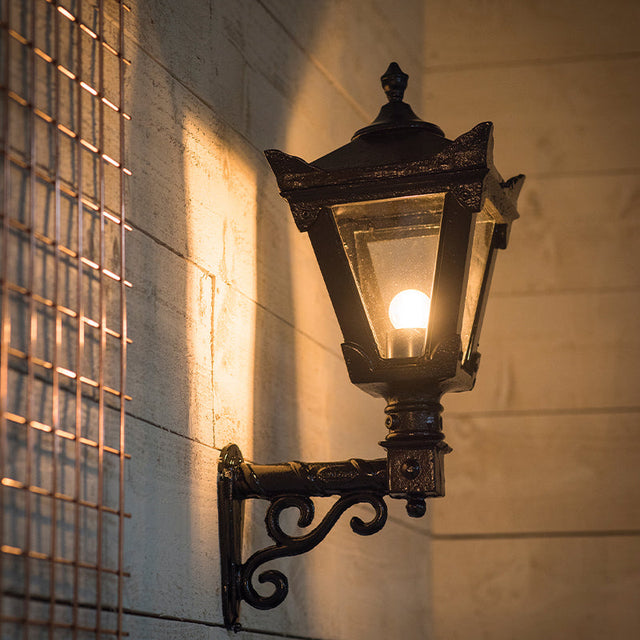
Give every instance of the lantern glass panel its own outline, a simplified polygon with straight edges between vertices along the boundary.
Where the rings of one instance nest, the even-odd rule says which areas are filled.
[[[472,342],[472,336],[485,274],[488,264],[495,224],[491,211],[495,211],[494,205],[487,199],[482,210],[477,214],[474,227],[468,279],[466,292],[461,334],[463,359],[467,359],[470,355],[469,349]]]
[[[445,193],[438,193],[398,198],[342,204],[332,207],[334,218],[380,354],[384,358],[418,357],[424,354],[426,349],[432,293]]]

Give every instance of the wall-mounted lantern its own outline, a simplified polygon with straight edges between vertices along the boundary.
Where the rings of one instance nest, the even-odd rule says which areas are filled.
[[[492,161],[492,123],[483,122],[451,142],[437,126],[420,120],[403,100],[408,76],[393,62],[381,78],[388,101],[372,124],[356,132],[350,143],[311,163],[275,150],[265,151],[283,197],[288,201],[298,229],[308,233],[344,337],[343,352],[351,381],[372,395],[385,397],[388,435],[382,443],[388,457],[370,461],[356,459],[334,463],[259,465],[245,463],[235,444],[223,449],[219,469],[219,517],[225,625],[239,630],[239,606],[243,599],[256,608],[269,609],[281,604],[288,591],[286,576],[275,570],[262,571],[257,581],[274,585],[271,594],[263,596],[254,589],[253,575],[261,565],[276,558],[304,553],[319,544],[347,508],[364,501],[374,506],[375,516],[369,523],[353,517],[351,525],[356,534],[367,535],[379,531],[386,521],[385,495],[406,500],[408,515],[419,518],[426,512],[425,498],[444,496],[444,456],[450,449],[443,439],[440,398],[445,392],[471,390],[479,364],[478,340],[497,250],[506,248],[511,222],[517,218],[516,202],[524,176],[503,182]],[[248,497],[270,500],[265,526],[275,544],[242,561],[242,509]],[[314,513],[311,496],[340,496],[323,520],[309,533],[296,537],[285,534],[278,523],[281,512],[290,506],[300,509],[299,527],[310,527]]]

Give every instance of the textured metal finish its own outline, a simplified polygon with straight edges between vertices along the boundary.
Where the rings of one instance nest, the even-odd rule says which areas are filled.
[[[274,149],[266,150],[265,155],[276,177],[281,194],[289,203],[297,226],[302,231],[308,231],[324,207],[340,203],[431,193],[445,192],[454,189],[462,204],[476,210],[480,207],[485,187],[485,178],[491,174],[500,190],[503,184],[493,165],[493,123],[482,122],[453,141],[418,130],[399,136],[391,132],[365,140],[358,139],[311,163]],[[516,219],[515,200],[517,194],[507,182],[504,187],[506,199],[502,199],[509,221]],[[308,208],[308,214],[300,216],[304,208]],[[511,179],[522,181],[522,175]]]
[[[218,465],[218,493],[217,498],[221,572],[222,598],[224,622],[228,629],[240,630],[239,617],[241,597],[238,592],[238,570],[242,563],[242,539],[244,508],[244,502],[240,499],[234,499],[234,482],[239,465],[243,463],[243,458],[239,448],[235,445],[229,445],[222,450]]]
[[[309,496],[321,496],[340,495],[361,491],[385,492],[387,484],[386,460],[383,458],[370,461],[356,459],[340,462],[303,463],[298,461],[269,465],[262,465],[243,463],[237,467],[234,488],[234,497],[239,499],[250,498],[269,498],[276,497],[285,493]]]
[[[357,131],[351,140],[354,140],[362,136],[376,134],[393,130],[396,134],[407,128],[426,130],[433,134],[444,137],[443,131],[435,125],[421,120],[403,100],[408,81],[408,75],[402,71],[397,63],[392,62],[381,78],[382,87],[389,102],[381,108],[380,112],[372,124]]]
[[[393,400],[385,409],[387,416],[386,425],[389,430],[387,438],[381,444],[388,452],[388,477],[389,493],[391,497],[407,498],[407,512],[412,517],[419,517],[426,512],[425,498],[441,497],[445,495],[444,474],[444,455],[452,451],[444,440],[441,415],[442,407],[439,402],[407,397]]]
[[[299,536],[290,536],[283,532],[279,523],[280,516],[285,509],[295,507],[299,512],[298,526],[304,528],[312,524],[315,512],[313,502],[309,497],[298,495],[285,495],[272,501],[265,519],[267,533],[275,544],[253,554],[238,570],[241,598],[257,609],[271,609],[282,603],[288,592],[288,580],[280,571],[270,570],[260,573],[257,580],[261,583],[271,583],[275,590],[268,596],[261,596],[253,586],[253,576],[263,564],[279,558],[299,555],[307,552],[315,547],[323,540],[346,510],[357,504],[369,504],[374,508],[375,514],[371,521],[365,522],[358,517],[352,517],[350,524],[353,531],[359,535],[371,535],[381,530],[386,522],[387,510],[383,497],[375,493],[359,492],[345,494],[337,500],[319,524],[307,534]]]
[[[409,75],[404,73],[396,62],[392,62],[381,77],[382,86],[389,102],[402,102],[408,82]]]
[[[518,217],[516,202],[524,177],[519,175],[505,183],[493,164],[493,125],[489,122],[481,123],[455,140],[446,140],[441,131],[414,125],[412,117],[383,117],[383,111],[403,105],[404,73],[393,63],[382,78],[389,100],[381,112],[381,120],[358,132],[350,143],[310,163],[277,150],[265,150],[283,196],[288,202],[298,228],[308,233],[344,337],[342,349],[351,381],[372,395],[389,399],[400,393],[409,392],[414,397],[438,401],[444,392],[471,390],[474,384],[480,357],[476,350],[497,249],[505,249],[511,223]],[[406,197],[432,193],[446,193],[432,301],[433,319],[428,328],[427,349],[419,358],[383,358],[378,348],[330,208],[338,204]],[[475,220],[489,199],[494,230],[471,332],[470,345],[463,354],[460,333]]]

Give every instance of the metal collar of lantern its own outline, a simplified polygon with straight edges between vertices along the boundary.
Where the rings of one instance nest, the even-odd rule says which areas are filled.
[[[444,455],[450,451],[443,435],[440,398],[446,392],[471,390],[479,365],[478,340],[497,250],[506,248],[510,225],[518,216],[515,204],[525,176],[503,181],[492,162],[493,124],[485,121],[451,142],[438,126],[420,120],[403,100],[408,76],[393,62],[380,80],[388,100],[373,123],[356,132],[349,143],[311,163],[274,149],[264,152],[300,231],[307,231],[344,337],[342,349],[351,382],[370,394],[386,398],[386,458],[322,463],[253,464],[245,462],[236,444],[222,450],[218,478],[218,500],[224,620],[227,627],[238,630],[241,601],[259,609],[271,609],[282,603],[288,592],[288,580],[279,570],[264,570],[256,578],[261,583],[270,583],[269,595],[261,595],[254,586],[254,577],[263,564],[282,557],[304,554],[323,540],[343,513],[355,504],[370,503],[375,513],[369,522],[353,516],[350,523],[355,534],[368,535],[378,532],[385,524],[387,513],[384,497],[406,499],[409,517],[421,517],[426,511],[425,498],[444,496]],[[246,499],[267,499],[266,530],[274,544],[242,560],[243,507]],[[283,510],[293,507],[299,511],[298,527],[309,528],[315,519],[312,497],[339,496],[320,523],[302,535],[287,535],[280,525]]]

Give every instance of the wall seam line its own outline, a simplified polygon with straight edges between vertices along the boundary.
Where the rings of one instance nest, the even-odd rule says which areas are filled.
[[[531,67],[599,62],[610,62],[622,60],[634,60],[640,58],[640,51],[628,51],[608,54],[587,54],[571,56],[563,56],[548,59],[540,58],[526,59],[507,61],[497,61],[466,63],[446,65],[428,65],[424,67],[426,73],[435,73],[440,74],[461,72],[481,69],[485,71],[489,69],[497,69]]]
[[[636,406],[631,406],[627,407],[597,407],[583,408],[531,409],[509,410],[455,412],[455,410],[447,411],[446,418],[495,418],[518,417],[542,417],[565,416],[603,415],[620,414],[636,414],[640,412],[640,407]]]
[[[224,629],[225,627],[223,623],[196,619],[185,617],[160,614],[133,609],[129,609],[125,608],[123,611],[126,615],[149,618],[170,622],[178,622]],[[327,640],[329,639],[318,637],[301,635],[293,633],[288,633],[248,627],[243,627],[238,634],[247,633],[258,634],[272,637],[287,638],[293,640]]]
[[[513,540],[576,538],[640,537],[640,530],[634,529],[627,530],[616,530],[606,531],[602,530],[582,531],[551,531],[529,532],[511,532],[477,533],[443,534],[432,533],[431,536],[432,541],[482,541]]]
[[[220,275],[216,274],[163,241],[144,229],[133,223],[129,223],[135,230],[176,256],[184,260],[189,264],[197,268],[202,274],[215,280],[218,279],[231,289],[258,307],[267,312],[273,317],[279,320],[291,328],[300,335],[303,336],[339,360],[342,358],[341,354],[316,339],[310,334],[302,330],[291,321],[277,313],[262,303],[254,299],[232,282],[228,281]]]
[[[512,298],[541,297],[554,296],[585,295],[589,296],[600,295],[636,294],[640,291],[640,287],[634,286],[626,287],[611,287],[605,288],[601,287],[568,289],[552,289],[545,291],[511,291],[495,292],[493,297],[505,299]]]
[[[358,114],[366,121],[371,117],[364,110],[356,100],[338,83],[335,80],[326,68],[310,52],[305,49],[293,34],[289,32],[278,18],[267,7],[262,0],[257,0],[257,4],[261,6],[265,12],[282,30],[289,38],[302,54],[310,60],[318,70],[347,102],[354,110]]]

